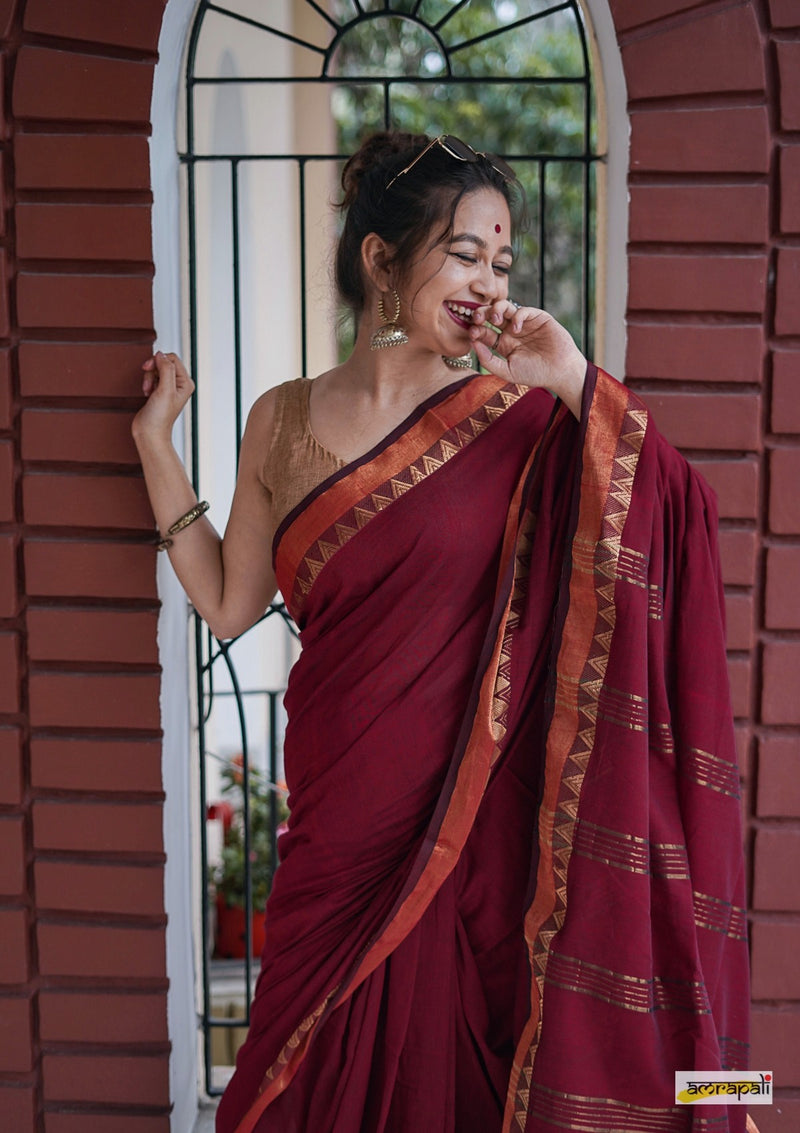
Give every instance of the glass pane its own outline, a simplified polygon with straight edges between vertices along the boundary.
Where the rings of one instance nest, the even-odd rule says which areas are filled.
[[[584,270],[583,264],[585,191],[583,164],[562,162],[548,164],[546,169],[544,229],[545,233],[545,283],[544,304],[547,310],[565,325],[580,344],[582,337]]]
[[[261,10],[253,17],[261,26],[213,11],[206,12],[196,55],[194,74],[196,78],[219,78],[225,76],[253,78],[265,77],[318,76],[322,70],[325,51],[334,33],[334,29],[315,15],[317,26],[308,26],[308,19],[301,23],[282,11],[289,8],[289,4],[271,3],[267,8],[270,17],[264,18],[265,5],[250,5]],[[233,11],[246,14],[246,4],[240,3],[227,5]],[[282,31],[293,38],[276,34],[276,30]]]
[[[468,84],[456,81],[431,84],[393,83],[389,90],[391,125],[397,128],[434,135],[449,132],[454,133],[478,149],[500,154],[513,163],[515,157],[533,154],[583,154],[587,148],[585,136],[585,91],[582,84],[487,82],[478,84]]]
[[[439,51],[436,38],[414,21],[400,17],[388,16],[362,22],[346,32],[332,56],[330,73],[342,77],[428,74],[432,65],[436,74],[444,69],[444,59]]]

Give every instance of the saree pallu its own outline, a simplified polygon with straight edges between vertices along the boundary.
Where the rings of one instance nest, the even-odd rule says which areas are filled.
[[[267,936],[248,1035],[218,1113],[217,1133],[617,1133],[741,1133],[745,1108],[674,1105],[674,1072],[745,1068],[747,1053],[748,982],[738,783],[728,692],[713,500],[700,478],[659,436],[635,395],[590,365],[580,424],[547,394],[485,376],[467,378],[432,397],[378,447],[325,481],[282,523],[275,540],[276,571],[286,602],[301,628],[303,651],[288,681],[285,765],[291,814],[267,911]]]

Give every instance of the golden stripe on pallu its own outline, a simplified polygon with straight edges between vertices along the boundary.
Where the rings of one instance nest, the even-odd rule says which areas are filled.
[[[540,855],[535,896],[524,923],[532,973],[530,1014],[519,1043],[512,1067],[502,1133],[523,1130],[527,1121],[533,1065],[540,1035],[541,1007],[550,942],[563,923],[566,911],[566,878],[574,837],[577,807],[595,736],[599,697],[609,657],[615,621],[614,599],[623,528],[630,508],[634,477],[648,422],[647,411],[631,405],[629,391],[599,370],[585,438],[578,521],[574,540],[580,548],[592,547],[592,569],[573,570],[570,577],[569,602],[557,663],[556,710],[549,730],[546,749],[544,797],[540,809]]]

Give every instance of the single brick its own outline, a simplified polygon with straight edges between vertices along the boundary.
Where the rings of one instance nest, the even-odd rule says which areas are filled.
[[[773,734],[759,740],[757,813],[761,817],[787,817],[800,818],[800,736]]]
[[[769,237],[769,186],[760,184],[752,185],[633,185],[630,190],[630,220],[629,239],[633,242],[765,244]]]
[[[30,608],[27,615],[28,649],[30,658],[37,661],[79,661],[133,663],[158,665],[157,631],[157,612],[140,610],[108,611],[94,608],[80,609]]]
[[[27,524],[57,527],[82,527],[133,528],[143,531],[153,531],[154,524],[143,479],[137,477],[44,473],[33,472],[23,476],[23,503],[25,520]]]
[[[14,142],[16,184],[18,189],[73,190],[112,190],[145,191],[150,189],[150,162],[148,141],[145,135],[129,135],[33,134],[17,133]]]
[[[22,895],[26,888],[26,858],[24,820],[20,817],[0,817],[0,894],[6,897]]]
[[[0,939],[3,943],[0,953],[0,984],[25,984],[29,977],[28,936],[25,910],[0,907]]]
[[[730,683],[731,703],[734,716],[739,719],[747,719],[751,716],[750,699],[751,677],[751,662],[749,658],[736,656],[728,658],[727,665]]]
[[[800,483],[800,448],[774,449],[770,455],[770,484],[769,521],[771,530],[778,534],[800,534],[800,493],[797,488]]]
[[[719,531],[719,547],[721,560],[723,581],[726,585],[753,585],[756,577],[756,561],[757,543],[755,531],[738,528],[727,528]]]
[[[164,927],[138,928],[127,926],[114,927],[88,924],[55,924],[39,921],[37,928],[40,972],[43,976],[102,979],[111,978],[131,981],[166,978]]]
[[[160,740],[145,740],[73,739],[34,736],[31,741],[31,783],[38,790],[65,790],[91,792],[112,792],[160,793],[162,789],[161,762],[162,754]]]
[[[781,127],[788,131],[800,129],[800,84],[797,79],[800,72],[800,42],[778,41],[775,45],[778,67],[780,112]]]
[[[704,393],[666,391],[662,393],[646,393],[644,397],[659,429],[673,445],[683,448],[721,450],[758,450],[760,443],[760,398],[758,394],[739,393],[708,394]]]
[[[738,107],[719,109],[667,109],[635,111],[630,115],[631,131],[630,167],[632,172],[710,173],[769,173],[771,146],[770,126],[766,107]]]
[[[773,28],[790,27],[800,27],[800,13],[795,0],[769,0],[770,23]]]
[[[17,806],[22,802],[23,788],[22,740],[20,729],[13,727],[0,727],[0,804],[11,806]]]
[[[737,724],[734,728],[734,740],[738,765],[742,781],[750,780],[751,768],[752,730],[747,725]],[[744,813],[745,821],[749,811],[745,809]]]
[[[765,612],[765,626],[772,629],[800,629],[800,546],[783,545],[770,547],[767,552],[767,578]]]
[[[800,335],[800,270],[800,248],[782,248],[778,251],[777,264],[775,322],[775,334],[780,335]]]
[[[109,1104],[124,1106],[169,1107],[169,1056],[165,1053],[158,1055],[138,1055],[121,1054],[116,1056],[53,1054],[45,1054],[43,1058],[44,1097],[47,1102]]]
[[[156,53],[165,0],[138,0],[134,12],[125,5],[108,4],[106,0],[71,0],[68,6],[53,4],[51,0],[26,0],[24,11],[24,26],[26,30],[41,34],[104,44],[111,44]]]
[[[3,995],[0,999],[0,1072],[7,1074],[27,1074],[33,1069],[32,1044],[33,1035],[31,1003],[28,998],[13,998]],[[7,1115],[3,1115],[4,1128],[11,1129],[6,1123]],[[0,1092],[0,1100],[4,1096]]]
[[[2,1081],[0,1085],[0,1111],[9,1131],[16,1133],[38,1133],[38,1127],[36,1115],[37,1105],[37,1096],[33,1089],[21,1083]]]
[[[157,556],[153,545],[145,544],[113,543],[102,541],[73,541],[49,539],[28,539],[23,547],[28,594],[32,597],[79,597],[152,599],[157,597],[155,568]]]
[[[11,429],[13,421],[13,402],[12,379],[9,353],[7,349],[0,349],[0,429]]]
[[[45,990],[40,994],[39,1001],[41,1036],[44,1043],[65,1043],[82,1042],[96,1045],[115,1044],[163,1043],[168,1041],[166,1010],[166,996],[162,993],[114,994],[110,992],[97,993]]]
[[[771,1007],[755,1004],[751,1016],[751,1041],[752,1045],[751,1065],[773,1071],[781,1089],[800,1087],[800,1063],[796,1056],[800,1046],[800,1013],[796,1005],[783,1007]],[[792,1125],[785,1125],[783,1133],[790,1133]],[[758,1107],[766,1111],[773,1107]]]
[[[634,254],[629,257],[629,307],[633,310],[682,311],[713,311],[727,313],[761,313],[766,295],[767,261],[764,255],[684,255]]]
[[[727,637],[727,649],[732,650],[749,650],[754,644],[754,611],[752,595],[738,592],[726,594],[725,601]]]
[[[19,634],[3,631],[0,635],[0,713],[13,714],[19,712],[20,700],[20,680]]]
[[[800,641],[769,641],[764,645],[763,660],[762,718],[765,724],[786,725],[800,724],[800,697],[798,697],[798,673],[800,673]]]
[[[15,471],[13,442],[9,440],[0,441],[0,522],[5,523],[13,522],[15,518]]]
[[[141,330],[152,334],[152,282],[149,277],[136,275],[33,274],[22,272],[17,276],[17,299],[19,323],[22,328],[73,328]]]
[[[16,208],[17,252],[20,259],[127,261],[150,261],[152,257],[150,219],[150,207],[145,205],[61,204],[19,203]]]
[[[795,191],[795,187],[800,183],[800,145],[791,146],[787,145],[780,148],[780,229],[782,233],[791,234],[800,232],[800,195]]]
[[[758,512],[758,461],[753,458],[722,460],[696,460],[692,462],[705,478],[717,495],[720,519],[756,519]]]
[[[140,729],[156,730],[160,728],[159,679],[156,675],[136,673],[117,674],[34,672],[30,678],[30,717],[33,728],[59,727],[76,729],[91,728]]]
[[[132,122],[149,122],[153,65],[61,50],[23,45],[18,51],[13,88],[13,112],[18,119],[61,121]]]
[[[86,1112],[82,1113],[68,1112],[46,1112],[45,1117],[45,1133],[170,1133],[170,1118],[165,1114],[136,1115],[105,1112]]]
[[[0,280],[4,283],[0,290],[0,337],[7,337],[10,333],[11,328],[8,303],[9,297],[9,280],[10,274],[6,251],[0,247]]]
[[[19,598],[17,582],[17,538],[12,535],[0,535],[0,618],[12,618],[16,615],[19,604]]]
[[[791,830],[760,829],[756,833],[754,856],[754,877],[753,908],[758,910],[800,912],[800,832]]]
[[[8,36],[12,26],[16,8],[17,8],[17,0],[0,0],[0,38],[4,39]]]
[[[773,368],[771,418],[771,426],[774,433],[800,433],[800,351],[776,351],[773,355]]]
[[[629,99],[633,100],[682,95],[763,90],[766,82],[760,31],[754,10],[748,5],[713,13],[703,18],[682,22],[650,35],[632,40],[621,49]]]
[[[33,807],[34,846],[40,851],[116,853],[142,853],[159,854],[162,849],[162,809],[159,803],[118,803],[36,801]],[[96,874],[97,883],[113,884],[114,874]],[[108,900],[108,895],[101,895],[100,899]]]
[[[628,378],[663,378],[684,381],[757,383],[761,381],[765,350],[762,326],[741,326],[721,324],[695,325],[638,322],[633,319],[628,326],[626,371]]]
[[[143,339],[141,343],[44,343],[24,342],[20,345],[19,364],[22,397],[60,397],[68,389],[70,397],[136,398],[141,395],[142,363],[152,352],[150,339]]]
[[[22,412],[22,456],[25,461],[81,462],[138,465],[139,459],[131,433],[132,414],[128,411],[92,411],[41,409],[27,409]]]
[[[756,920],[751,927],[752,957],[752,995],[754,1000],[783,1000],[800,998],[800,965],[795,961],[800,949],[800,923],[776,922]],[[783,1079],[781,1085],[788,1086],[789,1082]]]
[[[162,916],[164,912],[163,887],[163,868],[160,864],[156,866],[107,865],[92,863],[81,865],[74,862],[61,862],[46,860],[37,862],[35,868],[37,907],[42,910],[74,911],[90,913],[132,915],[146,917]]]

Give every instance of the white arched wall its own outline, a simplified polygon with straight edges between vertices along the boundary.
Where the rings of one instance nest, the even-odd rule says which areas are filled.
[[[198,1059],[194,914],[197,882],[192,849],[192,808],[194,802],[190,755],[193,741],[189,708],[192,698],[187,625],[188,603],[164,555],[159,557],[158,584],[162,605],[159,623],[159,649],[162,667],[161,706],[163,737],[162,779],[164,787],[163,837],[166,856],[164,901],[168,916],[167,930],[168,1022],[171,1051],[170,1063],[171,1129],[174,1133],[190,1133],[198,1113]],[[184,277],[180,181],[177,131],[185,49],[197,0],[168,0],[162,24],[152,100],[151,174],[153,193],[154,324],[157,332],[157,348],[183,352],[182,288]],[[185,441],[180,426],[173,437],[180,453]]]
[[[192,699],[187,627],[187,601],[164,557],[159,558],[158,582],[162,605],[159,627],[159,647],[163,670],[161,700],[163,739],[165,906],[168,912],[167,951],[169,1032],[172,1048],[170,1067],[173,1133],[186,1133],[193,1128],[198,1110],[198,1061],[194,911],[198,907],[192,836],[193,784],[189,757],[193,741],[189,705]],[[596,71],[603,79],[597,84],[599,144],[609,154],[599,181],[597,276],[600,307],[598,319],[596,361],[616,376],[624,377],[626,336],[628,195],[629,128],[625,79],[613,21],[607,0],[581,0],[591,25]],[[185,274],[181,234],[183,229],[178,152],[178,123],[181,110],[185,52],[197,0],[168,0],[162,25],[152,99],[151,171],[153,192],[154,315],[158,348],[183,350],[184,333],[182,290]],[[175,442],[179,452],[183,449],[183,432],[176,428]]]
[[[601,80],[594,85],[598,102],[598,148],[608,156],[598,175],[599,196],[597,214],[598,227],[596,263],[598,308],[595,361],[621,381],[625,375],[628,272],[627,254],[629,199],[627,181],[629,164],[630,126],[627,110],[627,91],[621,55],[608,0],[579,0],[590,22],[595,60],[595,73]]]

